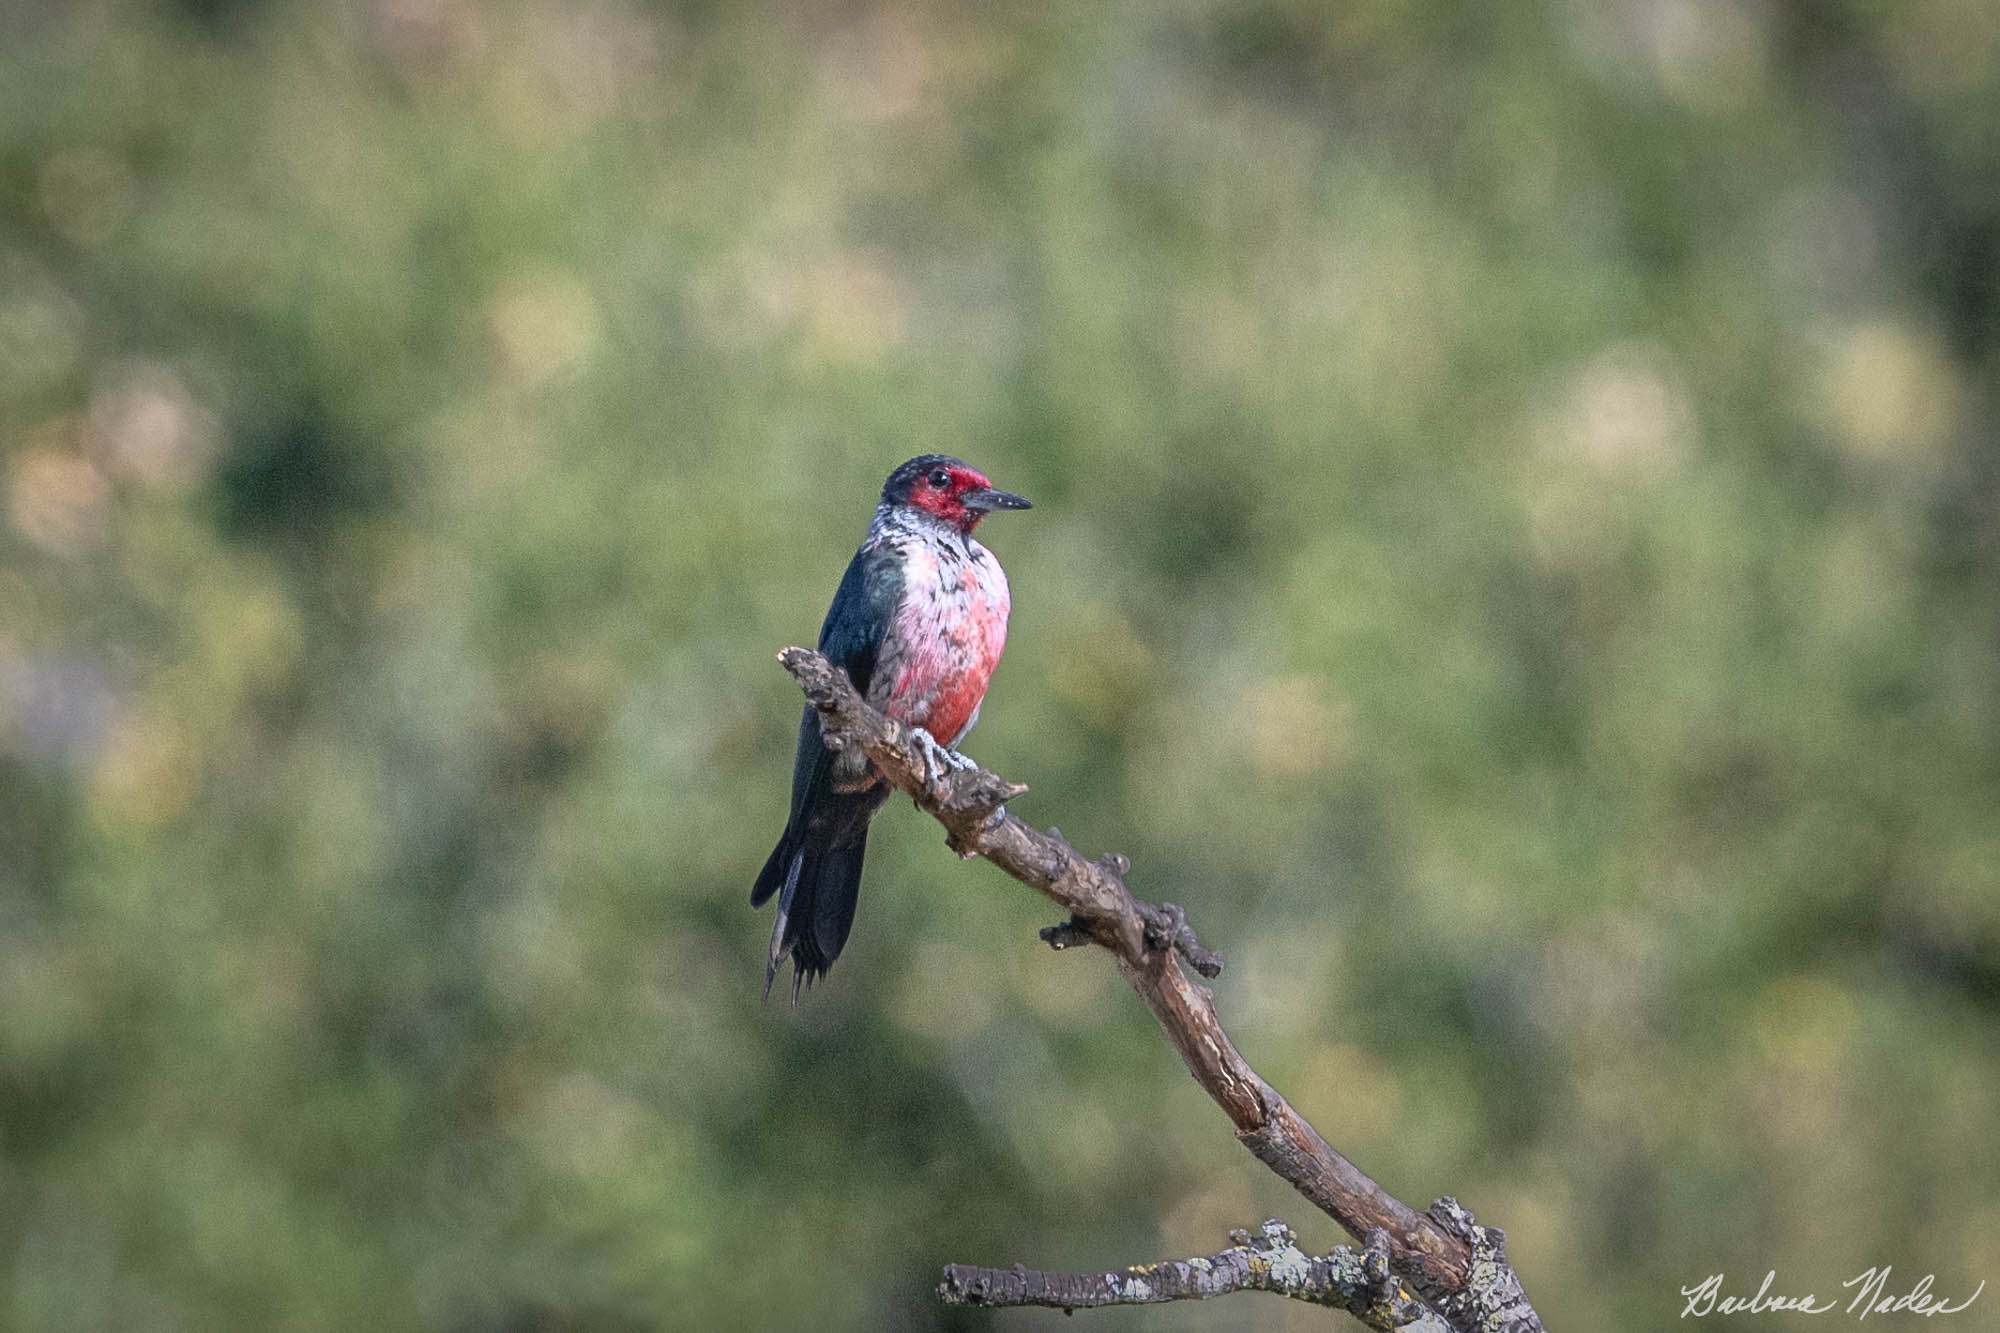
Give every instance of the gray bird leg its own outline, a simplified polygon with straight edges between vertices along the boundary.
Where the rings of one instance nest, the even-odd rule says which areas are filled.
[[[941,745],[929,731],[921,727],[912,728],[913,736],[923,754],[927,785],[935,785],[946,772],[971,770],[977,768],[976,762],[952,749]]]

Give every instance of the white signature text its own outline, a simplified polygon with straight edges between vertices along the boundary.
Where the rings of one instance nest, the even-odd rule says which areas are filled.
[[[1844,1300],[1837,1297],[1822,1298],[1814,1292],[1792,1295],[1774,1293],[1775,1271],[1768,1271],[1754,1295],[1724,1294],[1725,1273],[1714,1273],[1696,1285],[1680,1289],[1686,1303],[1680,1318],[1703,1317],[1713,1314],[1755,1314],[1777,1312],[1820,1314],[1842,1311],[1864,1321],[1871,1314],[1909,1313],[1926,1317],[1959,1313],[1970,1306],[1984,1291],[1983,1279],[1972,1294],[1955,1303],[1948,1297],[1931,1292],[1935,1276],[1927,1273],[1906,1291],[1894,1292],[1889,1289],[1892,1267],[1884,1266],[1865,1270],[1840,1285],[1852,1294]]]

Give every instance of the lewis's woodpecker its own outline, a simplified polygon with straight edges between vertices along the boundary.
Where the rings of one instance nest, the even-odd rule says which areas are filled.
[[[951,750],[975,724],[987,684],[1003,650],[1010,604],[1008,583],[998,561],[971,534],[990,511],[1031,507],[1025,498],[992,487],[987,477],[957,458],[933,454],[907,460],[888,477],[865,539],[847,567],[819,633],[818,650],[846,673],[862,696],[886,715],[918,728],[930,765],[966,763]],[[802,984],[827,973],[848,938],[856,907],[869,822],[891,793],[888,783],[858,751],[835,755],[824,745],[814,709],[806,707],[799,728],[788,824],[751,890],[753,907],[779,896],[767,965],[766,994],[787,951],[793,960],[795,1000]]]

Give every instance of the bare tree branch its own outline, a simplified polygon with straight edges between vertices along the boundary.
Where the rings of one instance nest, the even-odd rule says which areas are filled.
[[[1232,1247],[1210,1256],[1129,1267],[1121,1272],[1049,1273],[1022,1268],[994,1269],[949,1265],[938,1293],[945,1304],[989,1307],[1038,1306],[1065,1310],[1203,1299],[1240,1291],[1261,1291],[1348,1312],[1372,1330],[1414,1333],[1452,1333],[1442,1318],[1405,1292],[1390,1270],[1387,1232],[1372,1231],[1364,1250],[1340,1247],[1317,1259],[1303,1252],[1287,1224],[1271,1218],[1255,1234],[1234,1230]]]
[[[1088,941],[1110,950],[1127,981],[1145,1002],[1195,1078],[1229,1117],[1240,1140],[1262,1161],[1357,1239],[1383,1231],[1392,1268],[1459,1333],[1541,1333],[1542,1325],[1504,1256],[1504,1237],[1497,1230],[1479,1227],[1450,1199],[1422,1214],[1390,1194],[1330,1145],[1237,1052],[1217,1018],[1211,992],[1190,978],[1180,961],[1210,977],[1220,972],[1220,959],[1201,946],[1179,909],[1142,902],[1124,884],[1130,862],[1115,854],[1087,860],[1052,829],[1042,833],[1007,813],[1005,804],[1028,791],[977,765],[931,774],[913,731],[867,706],[841,671],[815,652],[793,646],[778,655],[818,713],[829,749],[860,748],[889,781],[947,828],[947,846],[965,857],[977,855],[1050,898],[1070,916],[1043,935],[1057,949]]]

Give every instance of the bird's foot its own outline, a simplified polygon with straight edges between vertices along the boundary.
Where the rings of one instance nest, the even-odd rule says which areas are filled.
[[[917,727],[912,729],[915,740],[923,755],[926,781],[927,785],[935,785],[947,772],[959,772],[975,769],[978,765],[967,757],[941,744],[925,728]]]

